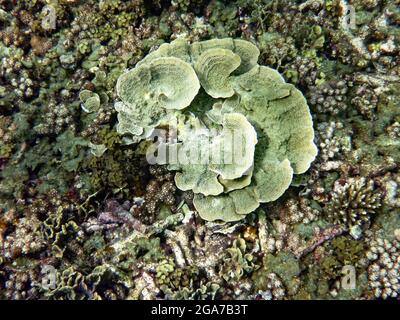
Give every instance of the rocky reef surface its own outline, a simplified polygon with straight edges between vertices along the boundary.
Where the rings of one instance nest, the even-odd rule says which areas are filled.
[[[174,0],[46,0],[0,1],[0,299],[370,299],[400,299],[400,0],[236,0],[232,1]],[[205,115],[222,133],[224,126],[240,126],[254,144],[247,151],[249,162],[255,161],[254,167],[208,167],[201,172],[190,167],[172,168],[168,165],[148,163],[143,133],[160,125],[161,106],[168,109],[185,110],[187,119],[203,119]],[[296,96],[297,113],[264,114],[255,107],[267,100],[272,105],[291,96],[285,90]],[[286,175],[273,176],[271,167],[256,159],[265,152],[270,159],[285,164]],[[254,193],[231,197],[234,205],[220,200],[247,189]],[[258,82],[260,77],[276,84],[272,90]],[[146,93],[156,93],[166,99],[156,100],[150,95],[144,107]],[[267,73],[251,73],[256,65]],[[127,92],[121,79],[131,80]],[[181,76],[187,84],[176,88]],[[214,46],[216,39],[227,43]],[[139,95],[131,88],[143,88]],[[263,175],[256,172],[263,165]],[[213,183],[202,185],[208,178]],[[207,111],[198,107],[207,104]]]

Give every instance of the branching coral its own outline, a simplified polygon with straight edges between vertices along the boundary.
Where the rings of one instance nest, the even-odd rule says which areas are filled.
[[[321,166],[323,170],[329,169],[329,165],[330,161],[343,157],[343,154],[351,150],[351,136],[347,129],[342,122],[332,122],[328,123],[324,122],[318,123],[317,130],[316,141],[320,151],[319,156],[323,162]]]
[[[392,241],[378,237],[371,242],[370,247],[366,254],[367,259],[372,263],[368,266],[369,283],[370,289],[373,290],[373,293],[376,298],[381,298],[385,299],[389,297],[396,298],[400,293],[399,273],[400,267],[400,242],[396,239]]]
[[[8,259],[17,257],[21,255],[33,254],[41,251],[45,246],[44,240],[37,235],[38,231],[39,220],[34,216],[20,218],[16,226],[15,232],[12,233],[6,236],[5,240],[0,242],[2,246],[4,257]]]
[[[2,293],[0,294],[0,298],[4,299],[13,300],[28,300],[37,299],[39,295],[39,290],[38,286],[39,276],[36,268],[28,270],[11,270],[4,284],[4,288],[2,288]]]
[[[169,130],[158,143],[169,151],[176,150],[179,161],[166,161],[170,170],[177,170],[175,181],[178,188],[195,192],[193,204],[204,219],[232,221],[239,220],[257,208],[260,203],[273,201],[280,197],[289,186],[294,174],[306,172],[318,152],[313,142],[314,135],[311,118],[306,102],[299,90],[284,81],[280,74],[274,70],[257,64],[259,52],[256,46],[244,40],[225,38],[189,44],[182,39],[163,45],[140,61],[135,68],[121,75],[117,84],[117,94],[122,101],[115,104],[119,120],[117,129],[120,134],[130,133],[134,141],[138,142],[152,135],[157,129],[170,125]]]
[[[45,112],[43,117],[43,121],[33,129],[40,134],[60,134],[63,130],[68,129],[75,132],[75,120],[73,115],[77,112],[71,105],[71,110],[64,104],[56,104],[53,100],[44,108]]]
[[[375,188],[373,180],[367,180],[363,178],[351,178],[347,181],[337,181],[332,192],[332,197],[325,209],[327,215],[333,222],[350,227],[362,225],[369,222],[372,215],[374,215],[381,206],[381,200],[382,196],[380,192]]]
[[[311,207],[310,203],[304,198],[300,198],[299,200],[293,199],[289,199],[284,203],[284,207],[280,211],[280,221],[287,224],[293,224],[300,223],[307,224],[318,219],[319,215],[319,211]]]
[[[341,80],[339,81],[333,81],[322,84],[322,85],[313,87],[309,94],[309,99],[310,105],[315,107],[316,111],[320,113],[330,113],[335,115],[347,109],[347,94],[351,83],[345,80]]]
[[[162,205],[165,205],[174,211],[176,208],[176,187],[173,181],[174,177],[172,173],[167,170],[163,167],[152,166],[149,170],[154,179],[150,180],[146,187],[146,192],[144,198],[144,212],[140,214],[140,217],[146,222],[154,221],[158,212],[159,212]]]

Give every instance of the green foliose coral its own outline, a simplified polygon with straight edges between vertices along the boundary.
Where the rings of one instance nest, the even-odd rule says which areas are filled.
[[[307,170],[317,154],[317,150],[313,142],[314,135],[311,118],[306,101],[300,91],[290,84],[286,83],[277,71],[257,64],[259,49],[250,42],[239,39],[224,38],[192,43],[179,39],[169,44],[164,44],[141,60],[135,68],[121,75],[116,86],[118,96],[122,101],[116,103],[115,108],[118,112],[117,132],[130,135],[131,142],[139,142],[157,136],[158,142],[157,149],[153,146],[148,149],[148,155],[163,150],[168,152],[168,158],[155,157],[155,161],[169,164],[169,169],[178,171],[175,178],[176,185],[183,191],[191,190],[195,193],[193,203],[202,218],[212,221],[216,220],[233,221],[242,219],[262,203],[277,200],[290,185],[293,175],[303,173]],[[167,133],[160,134],[158,129],[169,126]]]

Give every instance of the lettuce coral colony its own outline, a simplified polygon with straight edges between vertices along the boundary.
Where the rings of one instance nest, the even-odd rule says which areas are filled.
[[[293,175],[304,173],[317,155],[311,116],[306,101],[301,92],[291,84],[287,84],[278,72],[268,67],[257,65],[259,49],[250,42],[239,39],[224,38],[191,43],[179,38],[169,44],[164,44],[148,55],[133,68],[120,76],[116,88],[120,101],[115,104],[118,115],[117,132],[133,135],[132,141],[139,142],[153,136],[155,128],[171,125],[171,119],[176,118],[174,130],[178,132],[178,138],[173,141],[165,141],[164,146],[188,157],[196,150],[202,163],[190,161],[178,161],[168,164],[169,169],[176,171],[175,182],[179,189],[194,192],[193,204],[202,218],[208,220],[236,221],[258,208],[260,204],[278,199],[290,185]],[[232,132],[240,136],[238,141],[231,137]],[[209,161],[213,155],[221,156],[215,161]]]

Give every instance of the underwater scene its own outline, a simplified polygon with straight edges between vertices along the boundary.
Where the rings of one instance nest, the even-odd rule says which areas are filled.
[[[400,0],[4,0],[0,2],[0,300],[396,300],[400,298]]]

